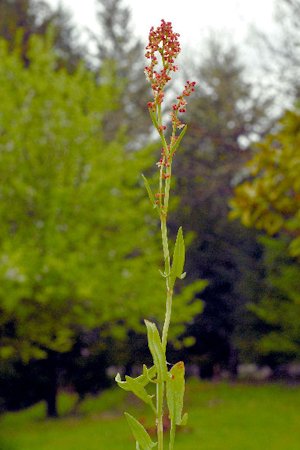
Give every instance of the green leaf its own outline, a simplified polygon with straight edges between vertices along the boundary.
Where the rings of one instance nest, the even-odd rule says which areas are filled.
[[[150,201],[153,206],[154,209],[155,207],[156,209],[157,205],[155,202],[155,198],[152,191],[148,181],[146,177],[142,174],[142,177],[148,194]]]
[[[185,387],[185,369],[184,364],[181,360],[173,366],[169,372],[166,385],[166,391],[167,401],[169,412],[169,417],[171,421],[177,425],[183,425],[187,419],[186,415],[182,417],[183,403]]]
[[[176,277],[180,278],[184,277],[183,271],[185,259],[185,246],[183,236],[182,227],[180,227],[177,234],[174,251],[171,270],[170,277],[170,284],[172,289],[175,283]]]
[[[158,131],[160,135],[159,127],[156,117],[156,113],[154,112],[150,109],[149,108],[149,113],[154,126]]]
[[[147,404],[148,404],[152,407],[153,407],[152,398],[153,396],[148,395],[148,394],[143,385],[137,378],[133,378],[129,376],[125,376],[126,381],[122,381],[119,372],[115,378],[115,381],[118,383],[119,387],[126,391],[129,391],[133,393],[139,398]]]
[[[163,278],[167,278],[167,274],[164,272],[162,272],[159,268],[159,272]]]
[[[181,424],[179,425],[184,426],[187,424],[188,418],[188,414],[186,411],[182,417]]]
[[[157,371],[156,372],[156,367],[153,365],[149,370],[145,364],[143,366],[143,373],[135,379],[144,387],[155,378]]]
[[[158,381],[162,381],[166,380],[167,376],[167,367],[166,362],[165,353],[163,349],[159,333],[155,324],[145,320],[145,323],[147,328],[148,344],[153,360],[155,366],[157,371],[157,377]]]
[[[144,366],[143,364],[143,373],[136,379],[140,381],[138,382],[144,386],[145,386],[150,382],[152,382],[155,377],[157,373],[157,371],[155,365],[148,369],[145,364]]]
[[[187,125],[186,124],[177,138],[174,144],[172,145],[170,153],[172,158],[172,156],[173,156],[179,146],[181,141],[185,134],[187,129]]]
[[[135,439],[138,444],[135,448],[139,448],[139,446],[144,450],[150,450],[158,444],[154,443],[151,439],[149,435],[141,423],[137,421],[134,417],[129,414],[125,412],[126,413],[124,413],[130,428]]]

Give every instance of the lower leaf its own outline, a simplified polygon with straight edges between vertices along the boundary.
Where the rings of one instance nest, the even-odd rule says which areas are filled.
[[[153,442],[150,437],[149,435],[141,423],[137,421],[134,417],[129,414],[125,412],[126,413],[124,413],[130,428],[134,437],[137,443],[136,446],[137,450],[141,447],[142,450],[150,450],[158,444],[154,442]]]

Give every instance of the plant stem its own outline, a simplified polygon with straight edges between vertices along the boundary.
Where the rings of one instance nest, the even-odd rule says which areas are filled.
[[[171,421],[170,436],[169,446],[169,450],[173,450],[174,449],[175,437],[176,430],[176,426],[173,421]]]
[[[164,382],[165,381],[161,380],[157,383],[156,390],[157,414],[157,430],[158,446],[158,450],[163,450],[163,409],[164,387]]]
[[[168,283],[169,274],[170,270],[170,259],[168,243],[167,230],[166,215],[165,208],[163,205],[161,215],[161,229],[162,243],[164,258],[166,281]]]
[[[170,286],[170,272],[171,268],[168,238],[167,220],[169,201],[169,197],[171,182],[171,167],[172,161],[169,157],[169,150],[162,130],[161,135],[160,133],[164,151],[163,162],[166,166],[165,174],[162,164],[160,172],[159,189],[160,197],[160,210],[161,232],[166,281],[166,308],[165,317],[162,334],[162,345],[165,353],[166,351],[168,333],[171,317],[172,302],[173,290]],[[158,381],[156,394],[157,408],[157,426],[158,450],[163,450],[163,412],[164,386],[165,382],[161,380]],[[157,109],[157,120],[160,127],[162,124],[161,105],[159,105]],[[170,433],[170,445],[174,446],[175,433]],[[162,195],[163,185],[164,187],[164,196],[162,202]]]
[[[162,345],[165,351],[166,351],[167,342],[168,334],[169,327],[171,318],[172,302],[172,290],[169,289],[167,293],[166,306],[165,321],[164,321],[162,337]]]
[[[161,215],[161,227],[162,241],[164,257],[165,266],[166,282],[166,289],[167,293],[166,300],[166,310],[162,336],[162,344],[165,351],[166,351],[168,333],[171,317],[173,290],[170,286],[170,272],[171,268],[170,261],[170,257],[168,241],[167,218],[169,200],[169,196],[171,181],[171,165],[172,161],[169,161],[169,166],[167,166],[166,174],[168,178],[167,177],[165,181],[164,202],[163,207]]]

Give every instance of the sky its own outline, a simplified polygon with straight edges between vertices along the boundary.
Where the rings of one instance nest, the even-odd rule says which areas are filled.
[[[206,36],[212,33],[223,34],[232,38],[234,42],[243,44],[247,39],[249,34],[249,25],[254,25],[259,29],[267,32],[272,29],[272,22],[275,0],[147,0],[123,0],[123,4],[130,7],[134,31],[146,43],[150,27],[159,25],[161,18],[172,22],[174,31],[180,32],[182,47],[187,46],[194,48],[199,46]],[[68,8],[73,14],[76,23],[82,27],[87,27],[93,30],[97,30],[97,23],[95,17],[95,0],[47,0],[51,6],[56,6],[60,3]]]

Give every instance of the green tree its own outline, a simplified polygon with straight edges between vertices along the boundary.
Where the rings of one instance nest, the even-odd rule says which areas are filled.
[[[247,163],[248,178],[238,185],[235,189],[234,197],[231,202],[231,217],[240,219],[244,225],[261,229],[272,235],[281,232],[286,233],[290,238],[290,251],[292,256],[300,257],[300,183],[299,179],[300,161],[299,149],[300,145],[300,111],[298,107],[295,111],[286,112],[278,125],[277,130],[273,134],[269,134],[263,141],[256,146],[256,152],[251,160]]]
[[[137,176],[153,162],[152,148],[131,154],[125,151],[126,138],[121,134],[109,143],[103,139],[102,121],[109,108],[116,107],[118,99],[115,90],[109,83],[97,85],[94,74],[81,66],[71,74],[62,68],[58,69],[58,57],[51,49],[52,43],[34,36],[30,41],[28,52],[31,64],[25,69],[18,48],[10,53],[6,41],[1,41],[0,94],[0,223],[0,311],[1,356],[7,358],[17,355],[26,360],[33,358],[47,358],[51,360],[49,367],[55,367],[55,354],[70,350],[80,330],[98,329],[103,336],[125,337],[128,329],[145,331],[140,320],[146,316],[164,317],[164,305],[160,298],[162,280],[158,270],[158,248],[152,238],[154,220],[147,212],[149,208]],[[190,320],[198,306],[189,305],[195,291],[189,289],[179,298],[174,308],[174,318],[181,330],[183,321]],[[55,416],[55,372],[48,402],[48,413]]]
[[[289,256],[288,249],[289,243],[287,237],[279,239],[277,238],[263,237],[262,241],[264,245],[264,259],[265,277],[263,285],[262,296],[257,303],[253,303],[249,306],[250,310],[254,312],[264,326],[260,327],[260,337],[255,344],[258,353],[265,357],[269,363],[275,365],[300,358],[300,287],[299,283],[300,275],[300,265],[295,259]]]
[[[299,288],[300,260],[300,184],[299,180],[300,160],[300,116],[299,109],[285,113],[278,125],[275,132],[265,137],[263,141],[256,146],[256,151],[252,159],[247,164],[248,177],[235,188],[234,197],[230,203],[232,208],[231,217],[240,219],[245,226],[259,228],[274,238],[264,238],[264,268],[266,276],[260,301],[254,304],[250,308],[259,318],[267,324],[267,328],[258,344],[259,351],[264,354],[276,354],[282,359],[299,357],[300,327],[300,312],[299,308],[300,294]]]

